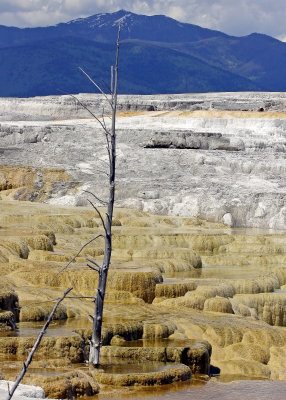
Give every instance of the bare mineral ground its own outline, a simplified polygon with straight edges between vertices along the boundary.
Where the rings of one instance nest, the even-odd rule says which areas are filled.
[[[117,165],[117,205],[163,214],[197,217],[234,226],[247,226],[285,230],[286,198],[285,162],[286,102],[284,93],[209,93],[198,94],[147,96],[120,96],[117,141],[118,146]],[[50,96],[27,99],[0,99],[0,165],[35,167],[30,171],[35,174],[29,191],[16,190],[10,195],[19,199],[46,200],[53,204],[80,205],[87,204],[84,190],[90,190],[104,196],[106,185],[105,175],[101,172],[105,169],[107,159],[104,136],[99,126],[70,96]],[[2,172],[0,176],[0,186],[19,188],[22,168],[16,171]],[[77,96],[100,118],[104,101],[98,95],[81,95]],[[50,168],[65,171],[65,175],[46,176],[43,168]],[[110,122],[106,116],[106,125]]]
[[[227,393],[237,394],[235,386],[218,382],[244,379],[265,380],[237,384],[241,393],[272,393],[273,400],[284,383],[271,384],[268,380],[285,381],[286,332],[285,151],[286,106],[284,93],[227,93],[221,94],[166,96],[122,96],[118,121],[118,168],[117,207],[113,224],[114,240],[111,270],[109,274],[104,320],[102,370],[96,371],[84,364],[91,330],[88,315],[94,311],[91,299],[68,299],[60,308],[25,379],[26,383],[42,386],[49,397],[65,398],[71,395],[96,395],[100,389],[100,398],[130,397],[161,394],[167,398],[183,398],[191,395],[204,399],[208,390],[222,400]],[[103,253],[101,241],[93,242],[67,267],[82,245],[100,232],[100,220],[88,206],[86,189],[104,197],[106,190],[104,170],[107,162],[102,133],[74,102],[67,96],[26,99],[1,99],[0,161],[0,372],[5,379],[15,379],[41,325],[53,306],[51,300],[59,297],[67,287],[73,286],[73,296],[94,296],[98,276],[86,266],[86,256],[99,261]],[[102,101],[89,95],[78,95],[100,115]],[[202,386],[198,391],[193,386],[199,381]],[[210,375],[213,381],[204,386]]]

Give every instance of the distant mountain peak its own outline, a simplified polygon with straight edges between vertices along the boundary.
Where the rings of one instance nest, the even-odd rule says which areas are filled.
[[[129,17],[133,17],[131,16],[135,15],[129,12],[124,11],[126,10],[120,10],[123,12],[123,16],[119,11],[118,19],[114,21],[113,26],[119,25],[121,22],[121,26],[124,26],[128,24],[130,19]]]
[[[123,9],[112,13],[100,13],[92,15],[88,17],[80,18],[67,22],[67,24],[84,24],[90,27],[91,28],[97,28],[95,27],[101,28],[105,26],[114,26],[119,24],[120,21],[124,26],[126,24],[128,18],[135,15],[131,12],[130,12]],[[59,24],[57,25],[63,25],[61,24],[63,23]],[[125,24],[124,23],[125,20]]]
[[[268,35],[261,33],[255,32],[245,36],[249,39],[253,39],[263,41],[277,42],[281,42],[280,40]]]

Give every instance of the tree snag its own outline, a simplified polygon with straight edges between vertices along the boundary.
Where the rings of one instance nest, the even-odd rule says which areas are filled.
[[[89,362],[95,367],[99,367],[101,341],[102,321],[104,301],[107,279],[111,256],[112,248],[112,223],[115,193],[115,178],[116,156],[116,121],[117,99],[118,73],[119,50],[120,32],[120,26],[119,24],[116,51],[115,67],[111,69],[111,99],[107,98],[109,104],[111,108],[112,115],[111,122],[111,129],[108,131],[103,118],[103,123],[101,123],[106,138],[109,161],[109,197],[106,203],[107,205],[107,211],[105,221],[96,207],[92,204],[100,216],[104,232],[104,239],[105,243],[104,254],[102,265],[99,266],[95,264],[99,276],[97,292],[95,300],[95,307],[93,319],[92,336],[90,342]],[[103,91],[95,84],[102,94],[106,97]]]

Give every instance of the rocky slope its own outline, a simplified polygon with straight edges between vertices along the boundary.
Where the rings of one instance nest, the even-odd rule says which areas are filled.
[[[284,93],[211,93],[191,95],[119,96],[119,113],[117,122],[118,134],[117,205],[136,208],[157,213],[198,217],[239,227],[246,226],[277,229],[286,229],[286,185],[285,174],[286,98]],[[5,98],[0,100],[1,107],[0,146],[0,164],[8,166],[30,166],[37,168],[30,182],[29,196],[19,185],[19,176],[16,184],[12,175],[2,168],[1,176],[2,196],[48,201],[52,203],[79,205],[87,204],[85,190],[90,190],[104,198],[106,190],[104,170],[106,166],[107,156],[105,148],[105,139],[98,125],[73,98],[66,96],[52,96],[26,99]],[[104,100],[96,95],[78,95],[79,99],[87,105],[100,117]],[[43,168],[65,171],[70,176],[61,181],[58,173],[53,185],[48,179],[53,179],[50,173],[43,172]],[[18,175],[25,171],[18,167]]]

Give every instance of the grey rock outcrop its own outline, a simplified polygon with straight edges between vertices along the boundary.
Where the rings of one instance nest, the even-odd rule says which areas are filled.
[[[241,139],[237,139],[232,141],[228,138],[224,137],[220,133],[202,132],[189,131],[185,132],[175,131],[168,132],[154,132],[151,139],[145,146],[147,148],[165,148],[188,149],[214,150],[218,150],[239,151],[245,149],[244,143]]]

